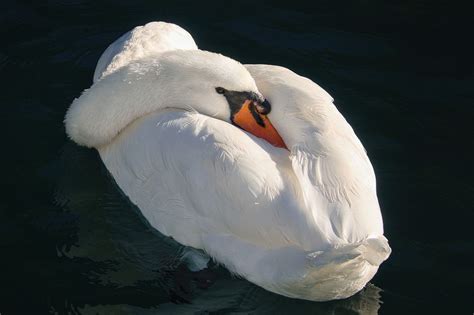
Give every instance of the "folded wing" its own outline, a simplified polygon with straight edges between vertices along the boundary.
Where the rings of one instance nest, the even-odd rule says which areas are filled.
[[[315,83],[283,67],[266,65],[245,65],[256,81],[259,89],[272,105],[272,111],[269,116],[290,150],[293,169],[300,182],[306,205],[312,212],[315,223],[329,235],[333,231],[336,237],[348,242],[359,241],[369,236],[377,236],[383,234],[382,220],[376,194],[376,185],[374,172],[365,150],[349,124],[334,106],[332,97]]]
[[[172,236],[182,244],[205,249],[206,245],[202,240],[206,235],[225,234],[255,244],[271,248],[294,245],[309,250],[326,247],[327,239],[313,226],[298,192],[298,183],[293,174],[287,151],[270,145],[265,141],[248,134],[228,123],[193,112],[177,111],[159,111],[139,119],[122,131],[114,141],[99,149],[102,159],[119,186],[140,209],[150,224],[166,235]]]

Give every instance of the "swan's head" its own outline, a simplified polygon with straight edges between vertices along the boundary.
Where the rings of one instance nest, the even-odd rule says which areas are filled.
[[[238,62],[222,55],[198,50],[174,50],[148,56],[132,62],[99,79],[94,85],[73,102],[65,117],[66,131],[71,138],[79,144],[91,147],[99,147],[112,141],[116,135],[136,119],[155,111],[166,108],[175,108],[192,111],[229,122],[277,146],[285,147],[283,141],[266,116],[271,110],[271,106],[258,90],[254,80],[246,68]]]
[[[167,96],[167,107],[173,107],[196,111],[202,114],[229,122],[267,141],[276,146],[286,147],[283,141],[266,116],[271,112],[271,105],[259,91],[254,80],[246,68],[237,61],[219,54],[203,51],[187,51],[183,50],[166,53],[161,56],[160,63],[162,67],[158,74],[167,80],[161,80]]]

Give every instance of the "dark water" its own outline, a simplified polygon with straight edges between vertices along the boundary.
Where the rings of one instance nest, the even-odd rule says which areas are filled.
[[[205,3],[198,1],[163,3],[159,1],[4,1],[0,5],[0,71],[1,79],[0,110],[2,171],[0,209],[0,314],[149,314],[174,313],[337,314],[470,314],[474,311],[473,168],[473,52],[468,43],[472,41],[471,12],[452,2],[444,5],[426,1],[356,1],[349,3],[324,1],[309,5],[291,1],[229,4],[224,1]],[[180,245],[153,232],[114,184],[95,151],[79,147],[67,140],[62,123],[64,114],[73,98],[90,85],[95,63],[108,44],[133,27],[154,20],[163,20],[177,23],[190,31],[201,48],[222,53],[246,63],[265,63],[283,65],[316,81],[330,93],[365,145],[375,168],[386,233],[394,252],[365,290],[348,300],[323,303],[314,303],[281,297],[232,276],[223,268],[215,267],[211,274],[199,278],[179,267]],[[215,281],[208,289],[201,288],[207,276]]]

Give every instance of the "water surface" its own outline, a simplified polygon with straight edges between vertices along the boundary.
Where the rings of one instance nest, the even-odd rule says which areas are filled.
[[[271,314],[370,314],[473,313],[473,241],[472,234],[473,210],[472,157],[473,85],[473,52],[464,44],[472,40],[468,23],[469,11],[454,5],[434,4],[430,1],[405,1],[399,2],[355,1],[350,4],[325,1],[308,4],[292,2],[228,2],[174,1],[70,1],[4,1],[0,6],[1,36],[0,55],[1,89],[0,98],[0,124],[3,129],[1,162],[3,166],[0,206],[0,314],[97,314],[234,313]],[[270,293],[244,280],[232,277],[224,268],[215,266],[210,277],[214,282],[208,289],[202,287],[203,280],[181,269],[178,262],[184,247],[153,231],[143,220],[134,206],[121,194],[94,151],[79,147],[66,138],[62,121],[70,102],[91,84],[94,67],[102,51],[119,36],[133,27],[155,20],[161,20],[177,23],[188,30],[201,48],[222,53],[245,63],[262,63],[282,65],[314,80],[329,92],[366,147],[377,174],[379,196],[387,236],[393,249],[391,256],[368,286],[354,297],[341,301],[318,303],[290,299]]]

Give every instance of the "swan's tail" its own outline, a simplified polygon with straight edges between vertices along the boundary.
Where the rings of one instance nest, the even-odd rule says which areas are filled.
[[[348,244],[338,246],[326,251],[318,251],[307,254],[309,265],[304,276],[297,281],[293,282],[292,292],[288,296],[297,296],[315,300],[319,300],[342,299],[351,296],[359,291],[370,281],[377,271],[380,264],[387,259],[391,252],[387,240],[383,235],[375,238],[370,238],[358,243]],[[315,290],[308,290],[308,287],[313,287]]]
[[[275,252],[270,256],[271,260],[267,264],[273,264],[277,272],[266,278],[262,286],[271,291],[291,297],[319,301],[348,298],[361,290],[372,279],[382,262],[387,259],[391,252],[387,239],[383,235],[367,239],[357,243],[339,245],[327,250],[306,253],[305,260],[301,265],[298,261],[298,252],[286,251]],[[283,261],[282,265],[278,267],[279,261]],[[287,269],[293,267],[292,271]],[[260,275],[264,275],[263,271]]]
[[[379,236],[375,238],[369,238],[359,243],[347,244],[339,246],[327,251],[319,251],[308,254],[308,256],[313,266],[321,268],[331,264],[344,265],[356,261],[362,260],[367,262],[374,267],[378,267],[381,263],[387,259],[391,252],[391,249],[386,238],[383,236]]]
[[[377,238],[370,238],[364,241],[361,246],[361,252],[363,256],[368,262],[374,266],[378,266],[384,261],[388,258],[391,253],[391,249],[386,238],[384,236],[380,236]]]
[[[381,236],[370,238],[357,243],[340,245],[323,251],[308,252],[296,247],[286,247],[270,249],[246,242],[231,235],[214,235],[208,235],[205,241],[206,246],[205,251],[228,268],[231,272],[243,276],[250,281],[270,291],[290,297],[318,301],[323,301],[346,298],[353,295],[362,289],[370,281],[377,271],[379,266],[390,254],[391,250],[385,237]]]

